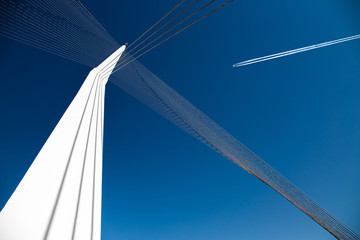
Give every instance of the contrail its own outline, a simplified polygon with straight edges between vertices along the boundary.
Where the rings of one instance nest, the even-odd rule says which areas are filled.
[[[360,38],[360,34],[352,36],[322,43],[296,49],[283,52],[275,54],[265,56],[245,61],[234,64],[233,63],[233,67],[239,67],[252,64],[282,57],[302,52],[309,51],[315,49],[324,47],[349,41],[353,40],[358,39]]]

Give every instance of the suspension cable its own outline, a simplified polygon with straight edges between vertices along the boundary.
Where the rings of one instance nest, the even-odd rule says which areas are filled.
[[[174,20],[197,2],[200,0],[197,0],[194,2],[178,14],[170,20],[167,22],[156,31],[153,33],[140,43],[135,46],[132,50],[125,52],[122,56],[122,58],[130,54],[128,53],[135,49],[145,41],[156,33],[167,25]],[[128,48],[136,42],[154,27],[164,19],[172,12],[187,0],[184,0],[181,2],[171,10],[167,13],[151,27],[146,31],[139,37],[126,48]],[[119,65],[119,63],[116,64]],[[109,71],[109,68],[108,69]]]
[[[200,21],[206,17],[219,10],[228,4],[234,1],[235,0],[230,0],[227,2],[215,9],[198,19],[180,30],[152,47],[138,56],[134,58],[130,61],[123,65],[115,68],[110,74],[114,73],[121,69],[132,62],[148,52],[152,50],[165,42],[171,38],[175,36],[191,26],[196,23]]]
[[[181,2],[172,9],[167,13],[153,25],[141,35],[134,41],[127,47],[129,48],[140,39],[153,28],[169,15],[171,13],[176,9],[187,0],[184,0]]]
[[[158,29],[147,37],[142,41],[130,50],[124,55],[122,56],[123,58],[138,47],[151,37],[162,29],[170,23],[181,15],[195,4],[201,0],[195,0],[194,2],[187,7],[174,17],[171,19]]]
[[[162,34],[151,41],[140,49],[136,51],[133,55],[137,54],[138,53],[160,38],[184,22],[188,19],[196,14],[211,4],[217,0],[212,0],[206,4],[196,11],[181,21],[179,22],[175,25]],[[120,65],[125,62],[129,59],[131,58],[131,56],[127,58],[121,61],[121,62],[117,64]],[[128,53],[129,54],[131,51],[128,52]],[[148,52],[147,50],[146,52]]]

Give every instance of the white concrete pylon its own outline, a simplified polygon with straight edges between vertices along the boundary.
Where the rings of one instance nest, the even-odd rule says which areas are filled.
[[[26,240],[55,239],[64,240],[77,239],[81,240],[92,239],[99,240],[101,236],[101,207],[102,173],[103,125],[105,84],[108,80],[109,74],[113,69],[126,47],[122,46],[97,67],[90,72],[79,91],[51,134],[18,186],[0,213],[0,240]]]

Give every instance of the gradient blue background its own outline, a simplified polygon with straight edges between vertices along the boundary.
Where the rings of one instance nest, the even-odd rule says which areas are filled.
[[[360,4],[357,0],[251,1],[237,1],[228,6],[140,59],[144,65],[302,189],[314,199],[355,231],[360,232],[360,40],[241,68],[232,68],[233,63],[265,55],[349,36],[360,33]],[[108,83],[106,97],[103,188],[102,239],[115,239],[229,239],[334,239],[331,235],[270,188],[173,125],[112,84]],[[5,204],[88,74],[89,68],[1,37],[0,46],[0,109],[0,209]],[[84,0],[83,3],[113,36],[120,43],[131,42],[174,6],[178,1],[149,1],[145,0],[99,1]]]

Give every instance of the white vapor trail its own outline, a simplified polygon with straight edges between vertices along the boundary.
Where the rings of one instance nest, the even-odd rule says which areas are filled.
[[[239,67],[252,64],[282,57],[302,52],[309,51],[315,49],[332,45],[357,39],[359,39],[360,38],[360,34],[352,36],[322,43],[296,49],[283,52],[275,54],[265,56],[245,61],[234,64],[233,63],[233,67]]]

